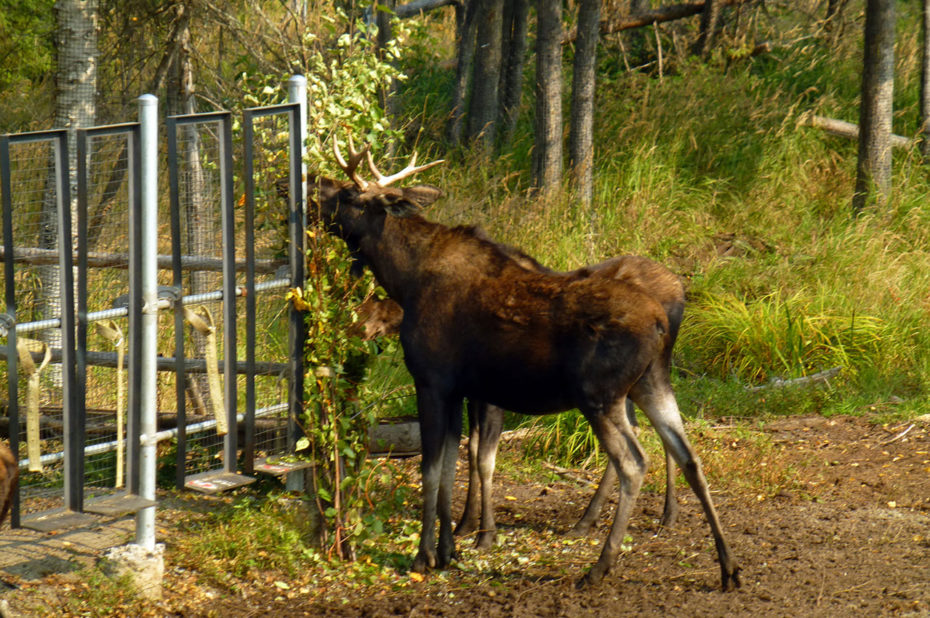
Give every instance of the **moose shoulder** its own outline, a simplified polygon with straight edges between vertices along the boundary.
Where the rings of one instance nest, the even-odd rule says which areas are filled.
[[[399,333],[406,363],[415,383],[422,442],[423,526],[414,570],[446,566],[454,556],[451,511],[451,496],[462,423],[462,404],[465,397],[527,414],[545,414],[578,407],[589,422],[620,478],[620,497],[616,515],[598,561],[579,583],[598,583],[616,560],[646,468],[646,458],[625,414],[628,395],[645,411],[701,501],[713,532],[720,562],[723,588],[739,584],[738,569],[728,550],[698,459],[687,440],[668,377],[667,365],[662,361],[671,342],[668,320],[662,306],[639,286],[629,282],[579,272],[576,276],[563,276],[531,269],[509,249],[496,244],[469,227],[451,228],[425,220],[415,211],[439,195],[432,187],[393,188],[387,185],[427,167],[410,165],[400,173],[385,178],[368,158],[377,181],[364,181],[356,170],[364,153],[351,152],[347,163],[336,149],[336,158],[352,182],[320,178],[312,183],[310,196],[331,231],[344,239],[355,257],[370,267],[378,281],[404,311]]]

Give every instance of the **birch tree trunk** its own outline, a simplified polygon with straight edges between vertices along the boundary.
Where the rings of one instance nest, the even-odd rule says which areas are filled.
[[[502,42],[502,22],[503,0],[477,0],[477,16],[476,49],[468,123],[468,138],[475,141],[489,154],[493,149],[496,137],[496,126],[500,101],[499,94]]]
[[[534,164],[534,185],[539,193],[551,193],[560,187],[562,174],[562,116],[561,93],[562,70],[561,63],[561,41],[562,37],[561,0],[538,0],[537,16],[536,67],[536,114]]]
[[[892,165],[892,104],[894,71],[895,5],[894,0],[866,0],[865,49],[861,93],[859,145],[857,163],[857,175],[853,200],[853,209],[857,214],[870,202],[875,201],[880,205],[885,204],[889,196]]]
[[[922,7],[921,73],[920,89],[920,120],[921,152],[925,161],[930,161],[930,0],[922,0]]]
[[[76,130],[93,126],[95,122],[97,70],[97,18],[98,4],[96,0],[61,0],[55,4],[57,53],[55,127],[68,129],[68,181],[70,188],[72,221],[76,223],[77,197],[77,163]],[[56,264],[39,267],[38,275],[41,283],[38,313],[46,318],[59,317],[62,311],[59,268]],[[57,211],[54,170],[48,180],[43,206],[39,246],[45,249],[56,249],[58,244]],[[54,348],[61,348],[61,330],[54,329],[42,332],[43,340]],[[60,364],[49,368],[48,374],[55,384],[60,384]]]
[[[577,196],[585,206],[590,205],[593,197],[593,127],[596,65],[596,52],[599,34],[600,8],[600,0],[580,0],[578,7],[578,35],[575,52],[572,88],[572,101],[569,146],[569,154],[572,170],[572,176]]]
[[[188,254],[196,256],[215,256],[220,252],[212,234],[216,224],[217,212],[211,208],[212,202],[206,192],[206,182],[201,156],[202,144],[197,125],[186,124],[180,128],[181,136],[178,142],[179,155],[182,160],[181,204],[184,214],[184,248]],[[190,23],[191,19],[190,8],[182,1],[176,5],[178,24],[176,35],[177,56],[174,64],[168,90],[168,107],[172,112],[186,115],[196,113],[191,44]],[[197,414],[205,414],[212,409],[208,379],[204,373],[187,377],[188,382],[185,386]],[[218,288],[219,282],[215,273],[194,270],[189,274],[190,294],[201,294]],[[207,353],[207,338],[196,329],[189,327],[192,349],[188,355],[203,359]]]
[[[503,143],[510,143],[515,130],[522,96],[523,75],[525,62],[529,9],[529,0],[505,0],[503,25],[504,29],[500,94],[500,133]]]
[[[449,140],[454,143],[459,143],[462,138],[466,108],[466,102],[475,53],[475,37],[476,23],[475,16],[477,4],[477,0],[465,0],[455,6],[456,21],[457,51],[456,78],[453,84],[452,101],[452,107],[447,132]]]

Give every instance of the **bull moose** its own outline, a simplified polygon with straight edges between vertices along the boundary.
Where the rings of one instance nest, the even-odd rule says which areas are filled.
[[[588,421],[619,477],[620,495],[613,522],[598,560],[579,582],[579,586],[599,583],[616,560],[646,470],[646,457],[625,414],[628,396],[645,412],[700,501],[714,536],[724,591],[739,584],[739,569],[728,548],[699,460],[687,439],[664,359],[671,344],[670,324],[661,304],[638,285],[619,279],[595,276],[584,268],[567,277],[531,269],[474,227],[449,227],[426,220],[416,212],[439,197],[439,189],[424,185],[400,188],[390,185],[440,162],[415,166],[415,156],[401,172],[385,177],[374,164],[368,147],[357,153],[349,140],[349,160],[344,159],[334,141],[334,156],[350,181],[318,177],[310,179],[308,196],[331,232],[343,239],[354,257],[372,270],[377,281],[404,311],[399,332],[406,365],[414,381],[421,434],[422,530],[412,569],[417,572],[446,567],[456,554],[452,528],[451,499],[465,397],[533,416],[578,408]],[[375,181],[364,180],[357,167],[366,156]]]
[[[476,533],[475,543],[478,548],[492,547],[496,532],[492,496],[492,483],[497,449],[503,426],[504,409],[478,401],[468,401],[468,410],[470,433],[468,444],[469,481],[463,514],[454,532],[457,536]],[[671,352],[683,317],[684,301],[684,290],[678,277],[662,265],[643,257],[623,255],[587,268],[591,275],[626,280],[640,286],[662,305],[668,318],[670,343],[663,358],[663,363],[670,364]],[[360,308],[361,326],[367,339],[397,333],[403,317],[403,310],[393,300],[370,298]],[[576,535],[588,534],[617,480],[613,467],[608,465],[589,506],[571,531]],[[677,517],[677,504],[675,496],[675,466],[671,455],[666,450],[666,497],[660,525],[664,527],[671,526]],[[578,272],[560,273],[550,270],[517,249],[504,247],[528,268],[569,277],[578,276]],[[627,399],[627,417],[634,427],[637,423],[632,401]]]

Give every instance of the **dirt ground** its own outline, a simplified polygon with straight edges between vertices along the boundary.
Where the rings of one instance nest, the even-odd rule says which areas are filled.
[[[335,590],[312,584],[285,592],[270,583],[234,593],[219,590],[197,599],[169,563],[166,570],[165,599],[155,610],[161,615],[460,616],[596,616],[613,614],[679,616],[759,615],[788,616],[930,616],[930,423],[922,420],[881,423],[862,417],[789,417],[760,424],[722,423],[689,430],[705,464],[716,504],[741,570],[742,588],[725,594],[719,590],[719,570],[708,526],[693,495],[685,486],[679,489],[681,512],[674,528],[659,531],[655,522],[662,509],[662,482],[650,482],[637,503],[629,530],[630,545],[601,585],[576,591],[575,581],[596,558],[609,521],[607,512],[590,539],[568,540],[562,535],[580,514],[593,490],[583,480],[596,481],[592,472],[576,471],[538,484],[516,472],[497,475],[498,545],[485,555],[471,550],[467,539],[459,541],[461,564],[421,579],[399,572],[404,585],[372,585]],[[53,575],[3,595],[15,609],[23,596],[57,584]],[[463,491],[456,491],[460,511]],[[516,453],[519,445],[504,446]]]

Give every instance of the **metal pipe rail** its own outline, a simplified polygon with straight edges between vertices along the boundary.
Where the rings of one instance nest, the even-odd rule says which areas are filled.
[[[15,324],[15,330],[17,334],[22,334],[61,327],[61,319],[56,317],[51,319]],[[129,313],[128,305],[89,313],[86,320],[90,322],[127,317]],[[181,300],[182,305],[190,305],[200,303],[222,301],[224,293],[221,289],[212,292],[183,296]],[[288,287],[292,283],[287,279],[277,279],[255,284],[255,293]],[[170,299],[160,298],[156,307],[161,311],[173,308],[174,304]],[[235,286],[235,297],[247,297],[247,288],[243,286]],[[8,326],[0,324],[0,337],[6,337],[9,332]]]
[[[58,264],[59,252],[55,249],[29,248],[15,248],[12,252],[12,261],[16,263],[25,263],[35,265]],[[97,252],[88,252],[86,258],[88,268],[121,268],[128,269],[130,265],[130,255],[125,253],[112,254]],[[181,269],[185,271],[206,271],[221,272],[223,267],[222,259],[198,256],[181,256]],[[261,259],[255,261],[255,271],[264,274],[270,274],[288,266],[287,262],[283,260]],[[173,264],[171,255],[156,255],[157,265],[160,270],[171,270]],[[245,272],[249,266],[245,260],[237,260],[234,268],[238,272]],[[0,262],[5,262],[9,256],[5,246],[0,245]],[[77,263],[78,254],[74,251],[73,258]]]
[[[143,434],[140,438],[142,445],[152,445],[162,441],[174,438],[178,432],[178,427],[157,432],[150,438]],[[96,455],[114,451],[120,441],[115,440],[108,442],[95,444],[85,447],[83,456]],[[288,409],[288,403],[281,403],[255,410],[255,418],[263,418]],[[186,429],[187,433],[195,433],[216,427],[217,421],[212,419],[188,425]],[[56,453],[51,453],[41,456],[40,461],[44,465],[60,462],[65,458],[64,451]],[[19,460],[18,464],[21,471],[29,468],[29,458]],[[241,422],[245,419],[245,414],[237,414],[237,420]]]

